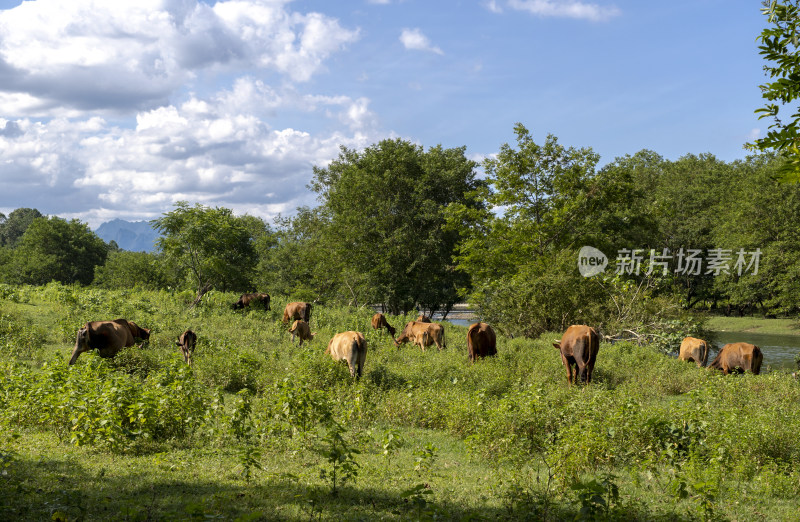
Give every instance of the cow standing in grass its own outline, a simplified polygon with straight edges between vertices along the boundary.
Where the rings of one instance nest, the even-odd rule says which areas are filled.
[[[295,320],[289,330],[291,336],[291,340],[294,345],[295,335],[299,338],[299,346],[302,346],[304,340],[311,342],[316,333],[311,333],[308,323],[302,320]]]
[[[593,328],[583,325],[572,325],[565,332],[560,342],[553,343],[554,348],[559,349],[563,364],[566,368],[568,382],[570,386],[579,379],[587,384],[591,382],[591,377],[599,348],[599,336]],[[575,375],[573,378],[573,365],[575,369]]]
[[[410,341],[425,351],[425,347],[435,344],[438,350],[446,349],[444,327],[436,323],[423,323],[415,321],[410,321],[404,328],[398,337],[394,342],[396,347],[400,348],[400,345]]]
[[[497,354],[496,345],[496,336],[491,326],[486,323],[479,322],[471,325],[468,330],[467,335],[468,355],[470,361],[474,363],[479,357],[493,356]]]
[[[377,330],[385,328],[388,334],[394,339],[396,332],[395,328],[390,325],[382,313],[377,313],[372,316],[371,323],[373,329]]]
[[[310,323],[312,304],[305,302],[292,302],[287,304],[284,311],[282,320],[283,324],[287,324],[289,320],[295,320],[300,319]]]
[[[121,318],[111,321],[94,321],[88,322],[78,331],[75,345],[68,365],[73,365],[81,353],[94,349],[98,350],[100,356],[106,358],[112,358],[124,347],[133,346],[138,338],[144,342],[150,338],[150,329],[140,327],[133,322]]]
[[[325,353],[330,354],[334,361],[346,361],[348,365],[352,377],[359,379],[362,373],[367,351],[367,343],[362,333],[353,331],[346,331],[348,332],[339,333],[334,336],[329,343]]]
[[[176,343],[180,348],[186,363],[191,366],[192,364],[192,355],[195,349],[197,340],[197,335],[190,329],[188,329],[180,335]]]
[[[759,347],[748,343],[741,342],[725,344],[709,366],[711,368],[721,370],[724,374],[735,373],[742,373],[745,371],[750,371],[754,374],[758,375],[763,361],[763,355]]]
[[[678,359],[690,362],[694,361],[698,367],[702,367],[706,365],[709,353],[709,345],[707,341],[692,337],[685,337],[680,346]]]
[[[260,305],[264,306],[264,310],[270,311],[270,298],[269,294],[263,293],[248,293],[240,296],[239,300],[231,306],[235,310],[250,306]]]

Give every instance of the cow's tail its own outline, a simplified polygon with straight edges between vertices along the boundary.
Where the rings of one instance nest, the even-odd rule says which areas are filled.
[[[447,348],[446,342],[445,329],[446,328],[442,327],[442,346],[443,348]]]
[[[351,342],[350,353],[350,359],[349,364],[350,366],[351,376],[359,379],[361,375],[362,370],[362,366],[360,354],[360,344],[358,338],[354,336]]]
[[[475,362],[474,361],[474,349],[476,341],[475,336],[475,332],[477,328],[473,325],[474,326],[470,327],[467,333],[468,360]]]

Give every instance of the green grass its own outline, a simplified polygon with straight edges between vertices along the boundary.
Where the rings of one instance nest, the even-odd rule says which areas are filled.
[[[510,520],[796,520],[800,515],[796,500],[800,492],[800,386],[787,372],[727,377],[628,343],[602,344],[591,386],[569,388],[550,333],[537,340],[498,338],[498,357],[470,365],[466,353],[465,328],[445,323],[448,349],[422,352],[408,344],[397,350],[387,336],[368,327],[371,310],[316,305],[310,322],[317,339],[301,348],[292,345],[279,317],[284,297],[273,296],[273,311],[230,311],[235,295],[211,292],[200,308],[188,310],[189,294],[161,292],[102,291],[49,285],[41,288],[0,288],[0,410],[0,519],[41,520]],[[73,368],[66,365],[77,328],[86,320],[122,317],[154,330],[148,347],[124,349],[112,362],[84,353]],[[334,333],[350,329],[362,330],[370,344],[363,379],[355,384],[346,368],[322,353]],[[192,370],[186,369],[173,339],[188,326],[200,336]],[[398,329],[410,317],[388,317]]]
[[[744,332],[766,334],[789,335],[800,335],[800,321],[795,318],[775,318],[749,317],[740,317],[708,316],[707,320],[705,324],[705,328],[712,331]]]

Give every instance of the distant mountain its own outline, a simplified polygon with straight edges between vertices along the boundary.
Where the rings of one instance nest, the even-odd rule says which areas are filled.
[[[121,249],[129,251],[142,251],[151,252],[155,251],[155,241],[161,236],[151,226],[149,222],[145,221],[141,221],[131,222],[119,219],[116,219],[102,224],[94,231],[98,236],[106,242],[115,241]]]

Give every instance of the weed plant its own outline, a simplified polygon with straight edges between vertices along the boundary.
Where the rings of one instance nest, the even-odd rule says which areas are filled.
[[[291,297],[273,296],[273,311],[230,309],[238,295],[210,291],[200,306],[188,308],[193,296],[176,292],[112,291],[49,284],[43,287],[0,287],[0,516],[4,519],[265,519],[483,519],[594,520],[797,519],[800,490],[800,385],[787,371],[727,377],[631,343],[601,344],[592,385],[569,387],[558,355],[551,344],[561,333],[549,332],[537,340],[498,338],[498,356],[471,364],[467,361],[465,328],[445,322],[447,349],[422,351],[408,343],[397,349],[387,335],[369,328],[372,311],[316,304],[310,321],[317,338],[301,348],[292,344],[280,313]],[[111,361],[86,352],[73,367],[66,364],[78,328],[86,321],[124,317],[152,330],[149,344],[127,348]],[[345,329],[362,331],[369,341],[365,373],[359,382],[323,352],[329,338]],[[173,341],[188,327],[199,335],[193,367],[186,366]],[[398,329],[414,317],[389,317]]]

